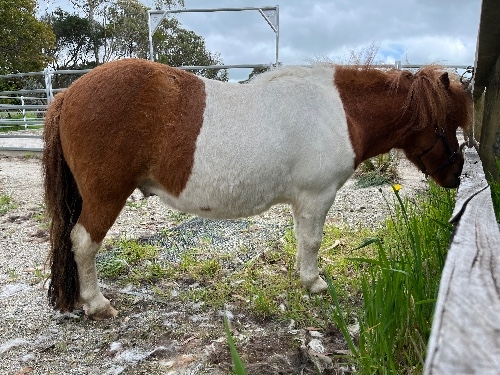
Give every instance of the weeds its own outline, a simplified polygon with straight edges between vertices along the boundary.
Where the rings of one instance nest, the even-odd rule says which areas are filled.
[[[359,166],[355,174],[357,178],[355,185],[358,188],[363,188],[373,186],[377,186],[385,184],[393,184],[398,178],[398,174],[397,170],[398,158],[395,151],[391,151],[390,153],[382,154],[365,161]]]
[[[363,305],[357,317],[359,328],[359,335],[357,346],[347,331],[347,318],[339,302],[333,282],[329,281],[329,291],[336,308],[331,317],[340,328],[353,354],[355,364],[362,373],[420,373],[423,367],[427,342],[430,332],[434,305],[438,290],[441,273],[452,232],[452,227],[447,221],[451,214],[454,204],[454,193],[431,184],[428,196],[413,204],[401,198],[398,184],[393,187],[397,205],[392,217],[386,221],[386,229],[377,236],[367,239],[358,249],[374,246],[377,254],[374,258],[359,257],[352,260],[365,266],[365,272],[361,274]]]
[[[166,276],[169,271],[157,262],[158,250],[155,246],[142,244],[135,240],[120,239],[112,241],[107,247],[109,251],[103,255],[98,264],[100,273],[105,277],[115,278],[122,277],[133,283],[138,284],[144,282],[150,283]]]
[[[9,211],[18,207],[18,204],[13,201],[12,197],[6,194],[2,194],[1,196],[0,194],[0,215],[4,215],[5,214]]]
[[[225,318],[224,323],[228,345],[230,349],[231,356],[235,372],[236,375],[246,375],[247,373],[244,365],[237,351],[230,331],[228,321],[227,323],[227,318]]]

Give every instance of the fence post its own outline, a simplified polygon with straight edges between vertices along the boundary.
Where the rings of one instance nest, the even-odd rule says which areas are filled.
[[[21,96],[20,98],[21,100],[22,110],[24,126],[25,130],[27,129],[26,116],[26,111],[24,107],[24,96]]]
[[[49,105],[53,98],[52,83],[52,72],[49,68],[45,68],[44,71],[45,86],[47,102],[47,105]]]

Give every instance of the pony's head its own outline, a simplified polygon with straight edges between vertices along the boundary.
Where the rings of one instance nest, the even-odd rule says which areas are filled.
[[[408,159],[412,162],[424,173],[432,178],[438,185],[448,188],[456,188],[459,184],[459,177],[461,173],[464,161],[460,146],[457,137],[457,130],[460,126],[466,132],[471,123],[472,102],[470,94],[464,90],[460,83],[450,80],[448,73],[435,66],[428,66],[413,74],[406,72],[398,73],[393,82],[396,86],[405,85],[408,90],[403,116],[408,127],[408,135],[405,139],[403,149]]]

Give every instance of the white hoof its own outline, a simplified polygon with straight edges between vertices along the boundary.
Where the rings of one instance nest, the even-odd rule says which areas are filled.
[[[83,304],[83,309],[86,315],[96,320],[101,320],[114,317],[117,315],[117,311],[112,307],[110,301],[104,297],[100,292],[96,297],[93,298],[89,301]]]
[[[326,282],[319,276],[318,276],[314,282],[308,286],[307,287],[308,290],[312,293],[320,293],[326,290],[327,290],[328,286]]]

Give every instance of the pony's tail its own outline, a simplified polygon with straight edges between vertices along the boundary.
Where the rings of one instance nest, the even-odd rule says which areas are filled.
[[[55,97],[48,110],[46,115],[44,131],[44,148],[42,161],[44,176],[44,186],[46,210],[51,221],[50,228],[50,252],[48,260],[51,268],[51,277],[48,292],[48,298],[51,305],[61,312],[70,311],[74,309],[79,297],[79,287],[77,267],[72,250],[72,245],[70,234],[80,215],[82,206],[82,200],[72,173],[65,161],[61,145],[59,125],[59,120],[64,98],[64,93],[60,93]]]

